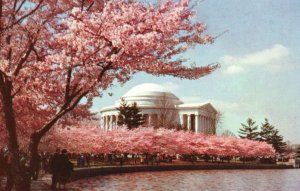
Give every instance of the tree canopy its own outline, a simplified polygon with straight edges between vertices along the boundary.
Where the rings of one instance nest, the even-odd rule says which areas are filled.
[[[126,125],[128,129],[131,129],[139,127],[139,126],[144,124],[144,120],[140,110],[139,109],[137,103],[135,102],[130,105],[127,102],[124,98],[121,98],[121,102],[119,107],[116,109],[119,111],[118,120],[118,125]]]
[[[261,125],[261,130],[259,134],[259,140],[264,141],[272,145],[278,154],[279,153],[283,153],[286,149],[286,144],[283,140],[283,136],[279,134],[279,130],[274,127],[274,126],[270,124],[267,118],[265,118],[265,120]]]
[[[242,138],[246,138],[252,140],[257,140],[258,138],[258,132],[256,131],[258,127],[259,126],[255,125],[256,122],[252,120],[254,119],[248,118],[246,122],[246,124],[241,123],[242,127],[239,130],[239,135],[240,133],[239,137]]]

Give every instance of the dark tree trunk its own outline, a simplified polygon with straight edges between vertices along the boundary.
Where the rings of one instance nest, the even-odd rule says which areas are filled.
[[[8,135],[8,145],[9,151],[11,154],[11,160],[10,169],[7,169],[10,171],[16,191],[26,191],[30,189],[30,180],[26,184],[26,176],[25,178],[26,173],[25,172],[26,170],[21,168],[20,162],[19,159],[19,146],[17,137],[15,117],[13,107],[13,97],[11,93],[12,91],[12,82],[7,79],[2,75],[0,75],[0,89],[2,97],[1,96],[3,105],[2,107],[4,112],[4,116],[5,124]]]

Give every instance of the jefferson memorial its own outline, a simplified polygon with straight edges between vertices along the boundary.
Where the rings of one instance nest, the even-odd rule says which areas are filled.
[[[212,134],[216,134],[216,122],[217,110],[209,103],[202,103],[184,104],[182,101],[166,88],[160,85],[151,83],[144,83],[136,86],[132,88],[125,94],[121,97],[130,105],[136,101],[138,107],[142,114],[145,122],[144,126],[164,127],[182,129],[197,133]],[[118,128],[117,124],[119,112],[117,109],[120,105],[121,99],[115,101],[115,105],[105,107],[100,110],[101,118],[101,127],[107,130]]]

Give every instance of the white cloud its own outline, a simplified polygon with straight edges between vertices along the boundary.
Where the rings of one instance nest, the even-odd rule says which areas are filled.
[[[230,65],[232,66],[228,66],[224,71],[225,74],[236,74],[240,73],[244,71],[244,68],[240,66],[234,65]]]
[[[247,67],[257,65],[265,65],[272,69],[278,69],[284,66],[283,65],[282,63],[285,63],[290,53],[289,49],[286,47],[280,44],[275,44],[273,47],[256,52],[251,53],[243,55],[244,56],[237,57],[229,55],[226,55],[220,58],[220,62],[229,66],[224,70],[225,75],[226,74],[236,74],[241,72],[244,71],[244,67],[247,66]]]
[[[276,44],[271,48],[256,52],[248,54],[245,55],[240,57],[236,57],[228,55],[224,56],[220,59],[222,63],[226,64],[235,65],[257,65],[272,64],[281,61],[289,56],[289,49],[286,47],[280,44]]]

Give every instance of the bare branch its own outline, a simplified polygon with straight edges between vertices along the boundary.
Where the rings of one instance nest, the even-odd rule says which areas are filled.
[[[33,47],[33,51],[36,57],[37,62],[38,61],[41,61],[43,57],[47,56],[45,55],[41,55],[43,56],[38,55],[38,53],[35,47]]]
[[[61,108],[60,112],[66,109],[70,104],[75,97],[79,95],[79,93],[83,90],[81,88],[77,91],[76,91],[70,95],[68,97],[65,101],[65,102]]]
[[[13,23],[12,23],[11,27],[12,26],[18,23],[29,16],[36,12],[40,7],[43,2],[43,0],[40,0],[39,4],[33,9],[26,14],[24,15]]]
[[[22,68],[23,66],[23,65],[28,58],[30,54],[33,50],[33,48],[36,42],[36,40],[30,44],[24,56],[22,56],[22,57],[18,64],[16,69],[13,74],[15,76],[17,76]]]
[[[82,0],[81,3],[81,11],[83,11],[84,5],[84,1],[86,0]]]
[[[94,4],[94,0],[89,6],[87,9],[88,12],[92,7]]]
[[[104,73],[110,69],[111,69],[112,63],[113,62],[109,62],[108,65],[105,66],[100,73],[97,79],[97,80],[99,83],[102,79],[104,75]]]
[[[78,104],[81,99],[88,94],[88,91],[85,91],[74,100],[73,104],[69,104],[65,109],[61,109],[59,113],[58,113],[46,124],[39,130],[35,133],[37,134],[39,139],[41,139],[53,126],[57,121],[67,113],[74,109]]]
[[[26,1],[27,0],[23,0],[21,4],[19,6],[16,11],[16,13],[18,13],[20,9],[21,9],[23,5]]]
[[[22,87],[21,85],[12,95],[12,99],[13,98],[21,91]]]

